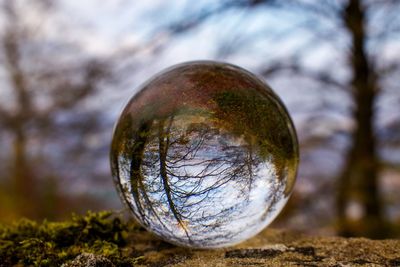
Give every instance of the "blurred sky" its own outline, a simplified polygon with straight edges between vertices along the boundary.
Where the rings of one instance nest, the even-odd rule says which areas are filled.
[[[61,0],[64,19],[71,23],[76,23],[77,27],[72,27],[82,46],[88,53],[106,55],[120,49],[132,49],[132,58],[139,66],[128,78],[124,86],[108,91],[95,101],[99,104],[109,108],[110,119],[115,120],[130,96],[135,93],[140,84],[156,73],[171,65],[185,61],[203,59],[216,59],[236,64],[256,73],[268,62],[291,55],[300,47],[303,56],[299,60],[308,67],[315,70],[324,69],[334,70],[334,75],[340,80],[345,81],[349,79],[349,71],[346,66],[346,54],[342,51],[347,48],[349,40],[343,32],[337,31],[335,36],[317,39],[301,26],[308,23],[306,14],[260,8],[249,12],[245,9],[233,9],[222,14],[208,19],[199,27],[182,34],[171,35],[164,27],[194,16],[201,10],[217,5],[214,0],[190,1],[185,0],[165,1],[158,0],[138,1],[111,0],[99,2],[94,0],[78,1]],[[355,125],[349,115],[352,103],[348,94],[338,90],[323,89],[320,85],[304,80],[300,82],[293,77],[288,76],[266,80],[282,99],[290,111],[298,131],[300,141],[304,142],[311,137],[329,137],[335,132],[349,132]],[[298,188],[306,193],[315,189],[312,181],[301,177],[332,177],[337,175],[343,161],[344,153],[349,144],[346,135],[334,135],[324,146],[314,146],[310,154],[304,146]],[[378,109],[376,123],[379,129],[398,119],[400,109],[400,94],[395,90],[388,90],[378,100]],[[396,39],[387,44],[381,52],[382,58],[399,58],[400,41]],[[327,20],[322,20],[321,24],[315,26],[322,32],[328,32],[338,25],[333,25]],[[392,160],[400,157],[397,150],[383,155]],[[310,42],[319,43],[315,46],[310,46]]]
[[[255,34],[265,31],[269,34],[288,31],[295,25],[304,21],[303,16],[262,10],[247,12],[243,10],[234,10],[227,12],[223,15],[207,20],[204,25],[186,33],[176,36],[172,36],[161,28],[179,21],[187,16],[213,4],[215,1],[162,1],[158,0],[140,1],[127,1],[115,0],[103,1],[102,5],[98,5],[98,1],[91,0],[83,1],[73,1],[61,0],[64,19],[77,23],[78,27],[71,28],[82,46],[87,52],[100,55],[111,53],[121,48],[134,48],[141,49],[137,55],[139,62],[146,62],[141,65],[139,70],[132,73],[132,80],[128,87],[129,92],[134,92],[135,88],[154,74],[171,65],[185,61],[204,59],[213,59],[227,61],[241,66],[257,73],[259,68],[267,61],[286,54],[292,53],[294,48],[307,40],[307,33],[301,30],[292,32],[289,37],[282,40],[269,40],[265,38],[256,38],[249,40]],[[309,101],[321,95],[311,92],[305,95],[302,87],[302,94],[298,94],[294,89],[288,91],[287,86],[294,86],[281,81],[269,81],[278,92],[290,109],[301,101],[306,105],[318,105],[318,101]],[[333,56],[334,50],[328,44],[318,47],[304,59],[310,67],[317,68],[330,63],[326,61],[342,60],[339,52]],[[222,44],[236,46],[235,51],[225,55],[220,53]],[[155,57],[152,49],[160,44],[164,45],[161,53],[157,53]],[[338,69],[336,73],[346,79],[347,71]],[[116,92],[117,103],[121,98],[126,99],[125,91],[120,95]],[[331,92],[330,99],[337,97],[343,99],[343,95],[336,95]],[[303,101],[299,97],[309,98]]]

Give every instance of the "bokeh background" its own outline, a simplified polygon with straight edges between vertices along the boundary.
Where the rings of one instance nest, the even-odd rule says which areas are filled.
[[[400,237],[400,15],[400,0],[218,0],[175,0],[171,1],[85,0],[0,0],[0,222],[8,222],[23,217],[41,220],[45,218],[58,220],[69,216],[71,212],[83,213],[87,210],[123,209],[111,179],[108,157],[113,125],[123,107],[142,82],[166,67],[183,61],[209,59],[229,62],[243,67],[259,75],[276,91],[288,108],[296,126],[300,142],[301,162],[296,187],[291,199],[273,226],[315,234],[378,237]]]

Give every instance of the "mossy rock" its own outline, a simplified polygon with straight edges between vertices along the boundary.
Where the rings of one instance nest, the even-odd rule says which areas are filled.
[[[22,220],[11,225],[1,226],[0,231],[0,266],[62,266],[66,267],[87,266],[213,266],[400,266],[400,240],[371,240],[363,238],[313,237],[281,230],[267,229],[251,240],[230,248],[214,250],[198,250],[176,247],[157,238],[132,222],[123,220],[119,217],[109,212],[93,213],[89,212],[86,216],[78,216],[74,215],[70,221],[37,223],[27,220]]]

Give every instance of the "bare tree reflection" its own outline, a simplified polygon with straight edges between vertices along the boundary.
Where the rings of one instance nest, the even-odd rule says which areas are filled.
[[[266,168],[264,160],[255,153],[256,148],[242,139],[237,138],[207,121],[209,118],[191,115],[174,115],[169,117],[142,123],[132,140],[125,151],[131,152],[120,158],[121,165],[130,166],[130,170],[124,170],[130,176],[128,188],[122,189],[131,191],[134,205],[130,207],[139,218],[158,233],[166,235],[177,242],[184,240],[188,241],[195,245],[207,244],[207,240],[211,238],[214,244],[217,239],[225,239],[237,233],[225,227],[228,222],[246,218],[255,211],[242,212],[248,208],[252,208],[253,188],[259,187],[265,177],[261,176],[260,171]],[[277,191],[263,194],[269,196],[265,201],[270,206],[276,203],[273,199],[281,199],[284,187],[271,176],[270,188]],[[261,214],[264,220],[268,211]],[[196,236],[190,234],[195,228]],[[242,227],[248,227],[245,223]],[[130,120],[129,115],[126,120]]]
[[[205,64],[195,70],[189,66],[184,66],[177,72],[168,73],[166,80],[160,79],[133,98],[121,117],[114,134],[111,156],[115,180],[120,187],[122,197],[142,224],[162,237],[176,243],[204,247],[215,247],[229,243],[234,243],[259,231],[273,219],[287,199],[293,184],[297,155],[291,126],[284,109],[274,99],[274,95],[247,75],[238,78],[237,71],[217,65]],[[180,92],[175,87],[170,85],[170,80],[175,78],[183,77],[187,97],[178,102],[169,97]],[[202,94],[198,99],[194,98],[198,88],[202,88]],[[223,81],[234,82],[232,86],[228,84],[214,84]],[[220,79],[215,79],[216,74],[221,75]]]

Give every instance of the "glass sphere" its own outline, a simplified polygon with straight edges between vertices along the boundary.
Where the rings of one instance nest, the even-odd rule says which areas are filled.
[[[202,248],[226,247],[243,241],[257,234],[275,218],[285,205],[294,185],[298,162],[298,145],[294,127],[287,111],[277,95],[261,80],[246,70],[229,64],[207,61],[199,61],[176,65],[151,78],[129,101],[116,124],[111,147],[111,164],[113,176],[121,197],[141,225],[166,241],[183,246]]]

